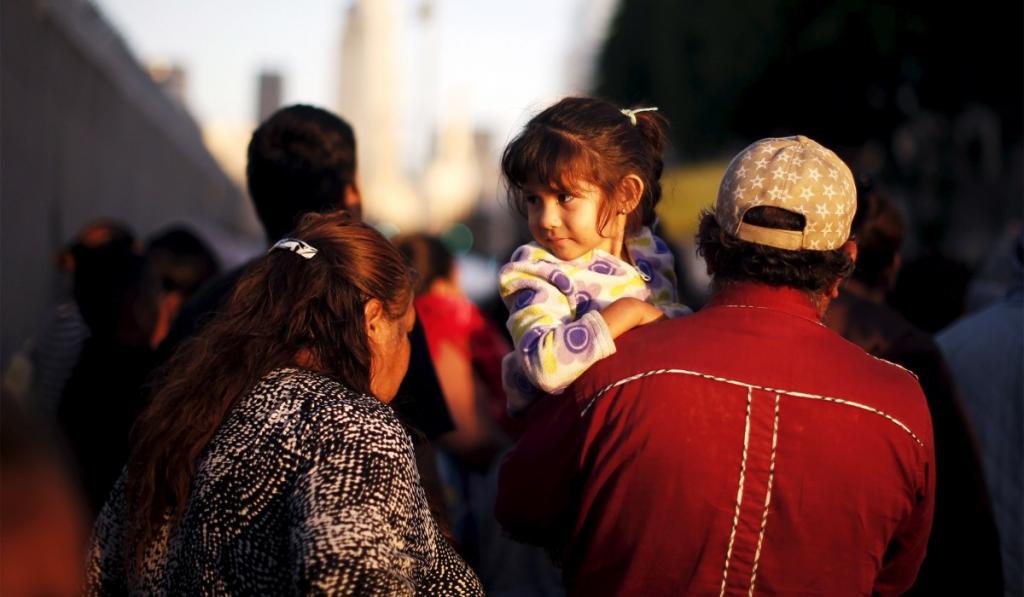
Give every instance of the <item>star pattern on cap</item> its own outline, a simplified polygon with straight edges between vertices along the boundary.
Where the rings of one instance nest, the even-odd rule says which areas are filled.
[[[817,250],[837,248],[846,239],[855,206],[852,176],[844,163],[830,150],[805,137],[763,139],[751,145],[734,158],[727,169],[719,190],[719,204],[715,209],[721,226],[734,234],[738,233],[741,218],[748,209],[762,205],[782,208],[803,214],[806,220],[803,237],[803,247]]]

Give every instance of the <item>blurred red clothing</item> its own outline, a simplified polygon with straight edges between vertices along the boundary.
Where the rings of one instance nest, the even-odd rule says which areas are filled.
[[[513,536],[560,550],[567,587],[572,595],[659,595],[708,594],[853,595],[902,593],[912,584],[925,553],[934,504],[934,455],[931,424],[925,400],[914,377],[903,369],[870,356],[822,325],[806,293],[751,284],[726,289],[694,316],[644,326],[617,338],[617,354],[598,362],[563,395],[543,398],[527,412],[526,432],[502,464],[496,515]]]
[[[501,360],[511,350],[511,346],[501,330],[485,317],[473,302],[463,297],[433,292],[427,292],[415,298],[415,309],[423,326],[431,356],[437,362],[441,345],[448,343],[470,360],[473,370],[485,385],[490,402],[490,411],[494,421],[498,423],[506,433],[515,434],[521,425],[509,417],[506,410],[506,399],[501,380]]]

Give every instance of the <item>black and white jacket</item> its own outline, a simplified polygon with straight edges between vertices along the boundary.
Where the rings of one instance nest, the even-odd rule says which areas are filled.
[[[89,552],[88,594],[134,593],[145,594],[237,594],[482,595],[482,589],[474,573],[447,543],[430,513],[418,476],[411,442],[392,410],[372,397],[353,392],[328,377],[294,368],[271,373],[234,406],[200,457],[187,508],[179,526],[165,525],[161,539],[149,547],[140,574],[127,579],[122,547],[125,506],[122,476],[98,518]]]

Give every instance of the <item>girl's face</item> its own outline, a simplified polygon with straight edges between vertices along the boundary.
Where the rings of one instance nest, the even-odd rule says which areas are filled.
[[[526,201],[529,229],[536,242],[563,261],[569,261],[580,257],[594,249],[601,249],[621,259],[625,215],[615,213],[609,218],[604,230],[599,230],[600,209],[605,197],[597,187],[584,182],[578,183],[579,191],[575,194],[569,195],[535,181],[529,181],[523,188]]]

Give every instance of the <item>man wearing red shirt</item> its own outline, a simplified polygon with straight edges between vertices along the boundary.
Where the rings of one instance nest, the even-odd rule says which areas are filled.
[[[911,586],[925,552],[934,504],[934,455],[929,411],[915,377],[901,368],[870,356],[822,325],[821,317],[857,255],[849,234],[856,203],[852,174],[835,154],[804,136],[758,141],[739,154],[726,170],[713,213],[703,213],[698,240],[717,291],[708,306],[695,315],[640,328],[617,339],[617,354],[596,364],[565,393],[540,400],[527,414],[527,431],[502,465],[496,515],[514,537],[548,546],[560,557],[568,592],[578,595],[828,595],[899,594]]]

